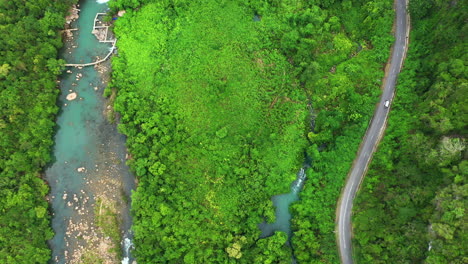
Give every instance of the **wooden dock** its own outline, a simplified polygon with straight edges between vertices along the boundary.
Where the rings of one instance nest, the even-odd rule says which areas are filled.
[[[106,15],[106,13],[97,13],[94,19],[93,29],[91,33],[96,36],[99,42],[104,43],[112,43],[112,46],[110,52],[102,59],[98,60],[94,62],[77,64],[69,63],[64,65],[64,66],[69,67],[81,67],[92,66],[101,63],[105,61],[111,56],[115,49],[117,39],[108,39],[109,26],[105,24],[98,18]],[[78,30],[76,29],[72,29],[73,31]]]
[[[115,45],[116,41],[116,40],[113,41],[113,45],[110,51],[103,59],[95,61],[95,62],[86,63],[82,64],[65,64],[66,67],[81,67],[92,66],[101,63],[105,61],[111,56],[115,49]]]

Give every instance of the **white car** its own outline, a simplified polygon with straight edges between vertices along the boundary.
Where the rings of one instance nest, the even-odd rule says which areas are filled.
[[[385,108],[388,108],[390,103],[389,100],[386,100],[384,103]]]

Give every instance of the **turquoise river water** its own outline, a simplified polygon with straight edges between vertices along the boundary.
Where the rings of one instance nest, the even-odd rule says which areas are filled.
[[[291,214],[289,210],[289,206],[294,202],[299,200],[299,193],[303,187],[306,179],[306,175],[305,171],[308,166],[303,166],[297,174],[297,178],[291,185],[290,192],[288,193],[272,196],[273,205],[275,206],[275,223],[262,223],[258,225],[262,232],[261,238],[264,238],[273,235],[275,231],[281,231],[287,234],[290,239],[292,235],[290,223],[291,218]]]
[[[109,123],[106,117],[106,101],[102,96],[108,76],[109,61],[99,67],[69,68],[60,76],[60,87],[61,93],[57,103],[61,108],[56,121],[57,127],[53,152],[54,160],[46,171],[46,177],[51,188],[49,196],[53,213],[52,226],[56,235],[49,242],[52,252],[51,263],[96,263],[101,260],[105,263],[135,263],[129,252],[132,246],[131,219],[129,210],[131,192],[135,187],[135,180],[125,163],[126,158],[125,137],[117,132],[115,124]],[[109,51],[110,44],[99,42],[92,33],[95,14],[107,11],[107,0],[81,0],[79,19],[70,25],[78,31],[73,31],[73,39],[68,39],[60,56],[68,63],[88,63],[96,60],[96,56],[104,57]],[[276,223],[263,223],[259,225],[262,231],[261,237],[269,237],[276,231],[282,231],[291,236],[289,205],[297,200],[306,178],[305,171],[307,165],[298,172],[296,181],[292,183],[290,193],[274,196],[272,200],[276,208]],[[117,214],[121,237],[118,243],[122,253],[111,255],[109,250],[114,242],[96,226],[96,214],[102,210],[103,203],[111,205]],[[77,96],[75,100],[67,100],[67,96],[75,92]]]
[[[131,221],[129,210],[131,190],[135,188],[135,181],[125,164],[126,154],[125,137],[117,132],[116,125],[108,122],[106,116],[106,101],[102,96],[108,76],[109,61],[96,68],[92,66],[82,68],[68,67],[60,77],[60,95],[58,101],[60,111],[56,121],[57,125],[53,153],[54,160],[46,170],[46,176],[51,189],[49,196],[53,214],[52,225],[55,235],[49,242],[52,252],[51,263],[96,263],[101,260],[105,263],[131,263],[132,259],[129,253],[132,235],[130,231]],[[95,61],[97,56],[104,57],[109,51],[110,43],[99,43],[92,33],[95,14],[99,12],[107,12],[106,0],[81,0],[79,4],[79,19],[71,23],[71,28],[76,28],[72,39],[68,38],[60,56],[68,63],[85,63]],[[116,213],[115,219],[120,231],[120,241],[114,241],[96,225],[96,212],[102,213],[103,208],[112,208]],[[78,96],[73,100],[67,100],[67,96],[75,92]],[[113,247],[122,253],[109,250]]]

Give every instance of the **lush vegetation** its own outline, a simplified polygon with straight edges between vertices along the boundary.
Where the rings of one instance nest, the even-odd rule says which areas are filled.
[[[308,151],[313,160],[312,167],[308,172],[309,179],[301,195],[301,201],[293,207],[294,216],[293,223],[294,232],[293,243],[297,260],[301,263],[339,263],[335,240],[335,218],[336,204],[346,177],[379,97],[383,71],[393,39],[391,32],[394,14],[391,1],[344,1],[338,4],[328,5],[323,4],[320,13],[312,18],[323,17],[316,29],[322,31],[320,35],[323,39],[316,42],[316,34],[309,35],[306,30],[310,27],[308,23],[299,28],[303,35],[296,46],[300,48],[291,56],[301,56],[303,66],[298,76],[311,99],[315,117],[314,131],[307,134],[310,144]],[[311,54],[304,55],[303,51],[313,50]],[[292,13],[301,14],[300,8]]]
[[[127,14],[116,21],[115,32],[119,40],[119,56],[113,59],[113,87],[118,93],[114,105],[120,116],[119,130],[128,137],[127,144],[132,157],[128,162],[140,182],[132,198],[136,251],[139,263],[290,263],[293,252],[299,263],[338,263],[334,227],[336,202],[378,98],[384,67],[393,39],[391,32],[393,18],[392,1],[371,0],[194,1],[117,0],[109,2],[113,11],[127,9]],[[468,192],[466,182],[467,166],[465,149],[467,92],[464,45],[466,13],[465,1],[454,2],[411,0],[413,28],[410,52],[401,75],[387,133],[375,157],[357,201],[354,221],[356,256],[359,263],[466,263],[467,221],[465,211]],[[55,81],[62,62],[55,58],[62,44],[58,31],[64,24],[64,15],[72,1],[38,1],[0,0],[0,261],[7,263],[46,263],[51,256],[45,241],[52,237],[45,194],[49,191],[40,176],[41,169],[50,159],[57,92]],[[304,158],[304,151],[313,159],[301,200],[293,206],[293,251],[286,245],[287,235],[280,232],[260,240],[258,223],[275,219],[271,196],[287,192]],[[115,214],[106,209],[97,221],[110,236],[116,236]],[[82,261],[90,263],[100,258],[91,254]]]
[[[96,198],[96,205],[99,205],[94,207],[95,223],[98,228],[98,232],[102,232],[105,237],[109,237],[113,243],[108,251],[116,254],[118,260],[122,258],[122,252],[120,244],[121,238],[121,231],[119,227],[121,226],[116,204],[111,202],[106,199],[100,198]]]
[[[393,39],[391,32],[393,17],[392,3],[388,1],[214,1],[112,1],[111,5],[114,11],[127,8],[127,14],[116,22],[115,31],[119,40],[119,56],[113,59],[113,86],[119,91],[114,106],[121,115],[120,131],[128,136],[127,145],[133,157],[129,163],[139,179],[138,190],[133,194],[134,229],[137,248],[135,253],[140,262],[183,263],[289,263],[291,256],[290,248],[284,246],[286,238],[283,232],[259,241],[258,225],[264,216],[271,222],[274,217],[270,199],[272,195],[286,192],[303,160],[304,149],[314,160],[301,202],[294,206],[295,217],[293,242],[297,259],[305,263],[337,263],[334,233],[334,211],[339,192],[378,98],[383,71]],[[311,133],[311,115],[316,129]]]
[[[45,241],[53,236],[49,221],[48,204],[44,197],[49,189],[40,176],[40,171],[50,158],[55,115],[58,109],[55,104],[58,92],[55,81],[60,69],[61,62],[57,58],[57,51],[62,45],[59,29],[63,28],[66,13],[73,0],[63,1],[44,0],[38,1],[4,0],[0,2],[0,263],[46,263],[50,257],[50,251]]]
[[[466,41],[466,1],[423,1],[411,0],[412,30],[409,54],[403,71],[400,75],[395,102],[390,118],[386,135],[375,157],[357,201],[353,222],[355,235],[356,257],[359,263],[467,263],[468,219],[466,214],[468,190],[467,180],[468,164],[466,160],[467,111],[468,97]]]
[[[131,165],[139,180],[138,188],[133,197],[134,227],[138,261],[144,263],[222,263],[237,259],[243,263],[264,263],[291,260],[291,251],[285,245],[286,237],[282,233],[258,242],[260,232],[257,226],[264,216],[271,216],[273,212],[270,196],[287,191],[303,158],[302,151],[306,145],[304,123],[307,113],[304,93],[297,89],[298,85],[291,77],[292,68],[286,57],[277,50],[267,48],[259,31],[263,25],[252,22],[253,13],[236,3],[216,3],[204,4],[191,1],[174,5],[158,2],[145,5],[137,12],[129,12],[117,22],[115,31],[119,39],[119,57],[113,59],[113,84],[119,88],[114,108],[121,113],[120,130],[128,136],[127,144],[132,155]]]

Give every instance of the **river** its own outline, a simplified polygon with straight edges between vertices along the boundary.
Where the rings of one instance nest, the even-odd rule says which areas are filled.
[[[49,242],[52,252],[51,263],[129,263],[133,261],[129,253],[131,245],[131,217],[129,212],[131,191],[135,188],[135,180],[125,163],[126,158],[125,137],[117,132],[116,125],[108,121],[105,114],[109,111],[106,100],[102,96],[109,74],[110,62],[105,62],[98,67],[68,68],[60,77],[60,93],[57,103],[60,109],[56,122],[55,144],[53,150],[53,161],[46,170],[46,178],[50,187],[49,198],[53,214],[52,225],[55,235]],[[85,63],[95,61],[97,56],[104,57],[109,51],[110,43],[100,43],[92,33],[95,13],[107,11],[107,1],[83,0],[79,2],[79,18],[71,24],[71,28],[79,29],[73,32],[73,38],[68,38],[61,52],[61,58],[68,63]],[[76,100],[66,100],[69,94],[77,94]]]
[[[294,202],[299,200],[299,194],[303,187],[307,178],[306,171],[310,166],[310,162],[306,156],[306,161],[303,167],[298,171],[296,179],[291,185],[289,193],[282,194],[273,196],[272,201],[275,208],[275,222],[271,223],[262,222],[258,226],[262,232],[259,238],[265,238],[274,235],[275,231],[280,231],[286,233],[288,237],[287,245],[291,248],[292,252],[292,256],[291,263],[293,264],[297,263],[297,262],[294,256],[294,249],[291,242],[291,238],[293,234],[291,227],[291,214],[289,210],[290,205]]]
[[[289,206],[294,202],[299,200],[299,194],[304,184],[306,179],[306,175],[305,171],[308,167],[306,164],[297,174],[297,178],[291,185],[290,192],[285,194],[276,195],[272,197],[272,201],[275,208],[275,223],[268,223],[264,222],[259,225],[260,230],[261,228],[262,233],[260,237],[263,238],[268,237],[273,235],[275,231],[281,231],[287,234],[290,239],[292,234],[290,223],[291,218],[291,214],[289,210]]]

